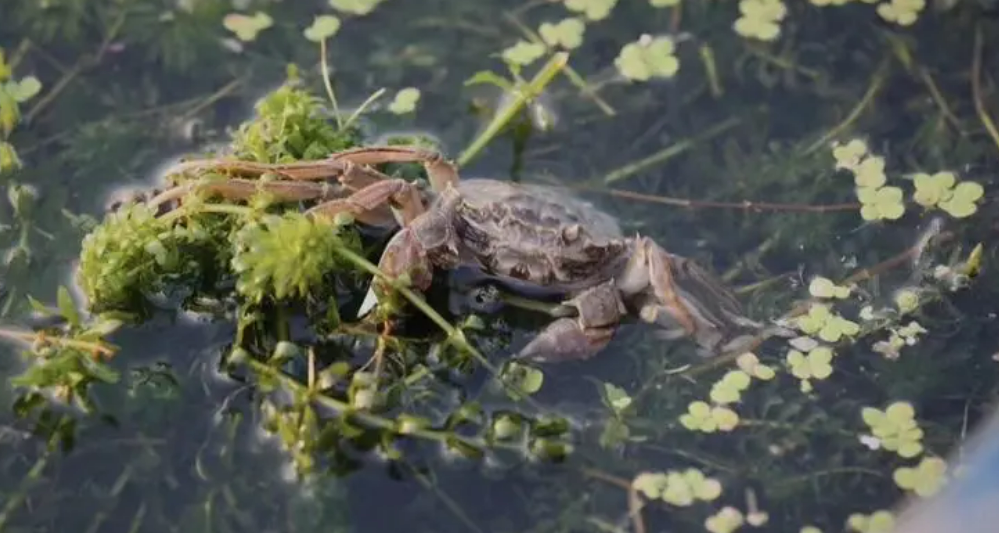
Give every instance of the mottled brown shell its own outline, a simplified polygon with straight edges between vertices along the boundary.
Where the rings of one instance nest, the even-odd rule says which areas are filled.
[[[628,246],[616,221],[590,204],[563,191],[542,186],[516,184],[486,179],[471,179],[460,182],[458,189],[461,199],[456,206],[455,229],[465,248],[463,262],[476,263],[487,274],[501,278],[555,288],[571,289],[590,286],[606,280],[627,257]]]

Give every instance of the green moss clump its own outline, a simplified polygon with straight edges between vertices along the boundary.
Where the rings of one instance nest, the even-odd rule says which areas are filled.
[[[281,298],[304,298],[310,294],[321,290],[324,278],[328,273],[351,268],[337,253],[338,248],[358,249],[360,245],[357,234],[345,226],[322,219],[314,219],[300,213],[294,212],[276,216],[267,216],[259,222],[248,224],[236,234],[236,251],[232,261],[232,266],[238,277],[236,287],[240,294],[257,303],[268,297]]]
[[[143,295],[164,290],[167,278],[189,273],[194,266],[182,253],[181,245],[192,237],[190,233],[176,231],[166,222],[156,217],[155,209],[140,203],[125,205],[119,210],[110,214],[90,233],[83,238],[77,279],[93,311],[130,309],[143,300]]]
[[[297,81],[293,79],[260,100],[255,107],[256,115],[254,119],[243,124],[234,134],[232,145],[235,156],[240,159],[269,163],[281,163],[324,158],[332,154],[361,144],[363,140],[361,130],[353,126],[341,130],[323,105],[323,100],[297,86]]]

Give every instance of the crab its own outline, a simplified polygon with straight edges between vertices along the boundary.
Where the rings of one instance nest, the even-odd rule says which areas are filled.
[[[624,320],[635,317],[660,328],[659,336],[668,339],[693,338],[703,356],[731,352],[759,334],[762,326],[746,317],[732,292],[722,282],[692,260],[669,252],[645,235],[624,236],[615,218],[560,189],[482,178],[460,180],[455,166],[436,151],[410,146],[369,146],[336,153],[325,159],[287,164],[262,164],[221,159],[182,163],[175,172],[206,168],[231,174],[279,176],[280,180],[231,179],[209,183],[212,192],[245,199],[261,189],[288,201],[320,199],[306,214],[321,217],[353,216],[356,221],[378,227],[399,227],[383,251],[378,266],[391,279],[407,276],[412,288],[423,292],[430,287],[435,270],[471,269],[481,279],[489,279],[515,291],[551,294],[575,312],[554,320],[516,354],[517,358],[546,362],[588,359],[606,347]],[[431,189],[378,172],[373,166],[386,163],[422,163]],[[364,316],[377,305],[386,288],[374,281],[358,314]],[[339,185],[316,182],[336,177]]]

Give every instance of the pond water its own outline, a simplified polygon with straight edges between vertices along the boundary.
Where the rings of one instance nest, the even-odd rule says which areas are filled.
[[[744,360],[706,361],[688,339],[662,341],[649,326],[628,323],[595,359],[539,367],[545,379],[529,405],[511,400],[476,361],[469,372],[417,378],[399,400],[408,411],[441,423],[461,405],[479,401],[486,415],[550,416],[567,423],[571,450],[564,461],[544,460],[503,445],[481,458],[464,458],[433,438],[398,441],[399,458],[365,450],[330,423],[301,441],[315,467],[311,478],[296,476],[292,453],[269,431],[271,386],[221,364],[233,345],[235,323],[189,312],[167,313],[112,334],[119,383],[95,385],[90,414],[35,398],[47,414],[25,414],[27,390],[4,379],[0,394],[0,531],[258,531],[429,532],[734,531],[722,522],[738,509],[742,531],[877,530],[887,511],[941,482],[935,467],[995,470],[960,462],[962,446],[996,396],[995,274],[991,267],[996,210],[993,198],[999,139],[991,117],[998,117],[999,21],[988,2],[788,2],[780,18],[780,2],[738,2],[544,1],[385,0],[364,16],[336,10],[320,2],[4,1],[0,45],[16,79],[36,75],[42,90],[19,104],[21,119],[8,138],[24,168],[0,174],[12,202],[0,204],[0,315],[4,332],[25,331],[37,322],[26,295],[55,307],[60,284],[70,285],[88,225],[100,221],[115,191],[152,186],[170,161],[230,142],[232,131],[252,116],[254,103],[284,82],[288,63],[299,66],[306,89],[325,100],[317,44],[301,35],[318,14],[338,14],[342,22],[326,54],[340,106],[353,109],[381,87],[387,93],[362,120],[375,133],[426,132],[454,159],[481,133],[501,98],[498,89],[465,83],[481,70],[509,76],[500,54],[539,26],[572,17],[586,24],[578,48],[566,27],[537,30],[572,47],[566,75],[557,76],[516,128],[497,137],[462,170],[462,175],[570,186],[619,220],[625,232],[645,234],[673,253],[694,259],[731,283],[753,319],[772,321],[809,299],[816,277],[856,283],[846,298],[825,299],[864,332],[840,337],[821,324],[806,332],[836,353],[826,360],[803,340],[771,339],[753,352],[773,377]],[[985,188],[970,217],[945,201],[932,210],[912,201],[916,174],[945,171]],[[628,80],[615,63],[626,44],[672,38],[680,70],[667,79]],[[535,316],[512,311],[489,319],[489,330],[468,337],[497,367],[544,323]],[[856,139],[884,159],[860,170],[837,169],[833,145]],[[365,336],[319,346],[319,355],[363,364],[377,348]],[[268,13],[272,24],[242,43],[222,23],[227,13]],[[712,403],[707,416],[738,416],[732,430],[697,431],[684,416],[696,401]],[[0,344],[0,375],[13,379],[27,368],[21,343]],[[981,242],[983,271],[960,288],[947,286]],[[415,112],[394,115],[386,105],[406,86],[421,90]],[[658,475],[692,468],[719,483],[694,489]],[[903,204],[881,189],[882,176],[905,194],[904,215],[868,222],[861,214],[891,213]],[[744,37],[732,29],[740,15],[752,19],[739,27],[780,28],[775,41]],[[645,497],[627,487],[637,478],[641,489],[672,482],[662,494]],[[915,309],[896,317],[904,288],[916,299]],[[885,21],[910,8],[919,19],[911,26]],[[290,373],[300,379],[308,365],[301,351]],[[756,372],[749,387],[732,391],[732,381]],[[329,404],[312,412],[324,420],[336,419]],[[546,61],[541,57],[523,70],[527,79]],[[995,484],[973,489],[985,500]]]

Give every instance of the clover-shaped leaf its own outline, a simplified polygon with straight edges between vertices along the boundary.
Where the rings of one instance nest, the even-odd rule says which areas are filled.
[[[909,324],[902,327],[897,330],[898,335],[906,339],[907,344],[912,344],[917,337],[922,334],[927,333],[927,330],[921,326],[918,322],[910,321]]]
[[[863,159],[853,170],[855,177],[855,183],[858,187],[871,188],[879,188],[885,184],[887,180],[885,173],[885,161],[883,157],[879,156],[868,156]]]
[[[787,361],[791,369],[792,375],[802,380],[815,379],[824,379],[829,377],[832,373],[832,362],[834,353],[829,347],[818,347],[807,353],[807,355],[797,350],[789,350],[787,357]]]
[[[253,16],[249,16],[238,13],[233,13],[225,16],[223,20],[224,27],[235,34],[239,40],[246,42],[250,42],[254,40],[260,32],[272,26],[273,20],[267,13],[257,11]]]
[[[905,212],[902,189],[895,187],[882,187],[877,189],[869,187],[859,187],[857,191],[858,200],[862,203],[861,216],[866,220],[871,221],[883,219],[889,219],[894,220],[900,218]]]
[[[829,306],[822,304],[812,304],[807,314],[798,317],[794,320],[798,328],[807,335],[811,335],[819,332],[832,314]]]
[[[11,81],[7,83],[3,87],[10,96],[18,103],[23,103],[30,99],[39,93],[42,87],[40,82],[35,76],[28,76],[18,81]]]
[[[683,507],[690,506],[697,500],[710,501],[720,497],[722,486],[716,479],[706,477],[703,473],[696,469],[691,468],[684,471],[669,471],[664,474],[650,474],[641,479],[635,479],[639,484],[636,489],[641,490],[647,496],[653,498],[659,498],[672,505]]]
[[[897,486],[905,490],[910,490],[922,497],[927,497],[937,493],[944,483],[947,464],[943,459],[936,457],[926,457],[915,467],[900,467],[894,471],[893,478]]]
[[[675,506],[690,506],[695,500],[710,501],[719,497],[722,489],[721,484],[715,479],[706,477],[703,473],[696,469],[691,468],[681,472],[677,471],[661,472],[642,472],[632,480],[632,487],[649,499],[656,500],[660,499]]]
[[[730,506],[726,506],[717,513],[707,518],[705,522],[705,528],[711,533],[732,533],[741,527],[744,523],[744,515],[737,509]]]
[[[860,329],[859,324],[836,315],[829,318],[818,333],[819,338],[827,342],[837,342],[844,336],[851,337],[859,333]]]
[[[925,4],[925,0],[892,0],[888,2],[881,3],[877,8],[877,13],[885,20],[903,26],[909,26],[915,23],[921,10]]]
[[[857,167],[868,152],[867,144],[861,139],[854,139],[845,144],[833,144],[833,155],[836,161],[836,168],[853,170]]]
[[[742,371],[748,375],[764,381],[773,379],[776,375],[775,371],[769,366],[760,362],[757,356],[750,352],[740,354],[736,361],[737,365]]]
[[[388,109],[391,113],[399,115],[409,113],[415,110],[421,94],[419,89],[412,87],[406,87],[397,92],[392,102],[389,104]]]
[[[549,47],[561,47],[567,50],[571,50],[581,45],[583,41],[583,37],[585,30],[585,25],[582,19],[573,17],[569,17],[555,24],[547,22],[541,24],[538,31],[540,36]]]
[[[771,41],[776,39],[780,33],[779,23],[786,16],[787,10],[782,0],[741,0],[739,4],[741,15],[733,25],[734,30],[743,37],[753,38],[764,41]]]
[[[984,188],[979,184],[975,182],[962,182],[953,189],[949,198],[940,202],[938,206],[955,218],[964,218],[974,214],[977,210],[976,202],[984,196]]]
[[[700,471],[694,468],[690,468],[682,472],[682,478],[685,484],[690,487],[696,499],[704,501],[711,501],[716,499],[721,495],[722,489],[721,483],[715,479],[707,477]]]
[[[544,374],[539,370],[527,365],[515,362],[510,362],[502,374],[502,377],[509,387],[518,393],[525,395],[530,395],[536,393],[542,386],[544,379]]]
[[[837,342],[844,336],[855,336],[860,329],[858,324],[833,313],[827,305],[814,303],[810,306],[808,314],[796,318],[795,323],[800,330],[808,335],[817,334],[819,338],[827,342]]]
[[[740,398],[741,392],[750,386],[750,375],[740,370],[732,370],[725,374],[722,379],[715,383],[712,388],[710,394],[711,400],[718,404],[724,404],[737,402]]]
[[[881,510],[868,515],[857,513],[850,515],[847,522],[847,527],[858,533],[890,533],[894,528],[895,523],[894,517],[890,511]]]
[[[619,413],[631,405],[633,400],[624,389],[613,384],[605,382],[603,385],[605,402],[616,412]]]
[[[850,287],[840,286],[825,277],[817,276],[810,281],[809,289],[809,293],[816,298],[834,298],[843,299],[848,297],[850,293]]]
[[[731,431],[737,427],[740,419],[737,413],[731,409],[723,406],[714,406],[712,409],[711,416],[718,429],[724,432]]]
[[[869,407],[862,408],[861,414],[864,421],[871,429],[874,436],[878,438],[884,448],[889,451],[893,451],[903,458],[910,458],[919,455],[923,449],[921,442],[923,432],[918,426],[914,418],[915,413],[910,403],[898,401],[892,404],[884,411]]]
[[[909,288],[904,288],[897,291],[894,296],[894,301],[896,306],[901,314],[905,314],[910,313],[918,309],[920,302],[919,294],[915,289]]]
[[[938,172],[932,175],[925,173],[918,173],[913,176],[913,180],[915,188],[913,198],[915,202],[925,207],[934,207],[941,201],[950,196],[950,193],[956,182],[956,178],[953,172]]]
[[[693,401],[688,406],[688,412],[680,416],[679,420],[684,427],[693,431],[700,431],[706,433],[712,433],[719,430],[724,431],[730,431],[738,425],[739,419],[737,413],[725,407],[719,406],[713,407],[702,401]]]
[[[594,21],[605,19],[610,13],[616,4],[618,0],[563,0],[566,8],[572,11],[584,14],[589,20]]]
[[[321,15],[316,17],[313,22],[304,32],[304,36],[309,40],[315,42],[319,42],[330,38],[336,34],[340,28],[341,22],[338,17],[330,15]]]
[[[659,472],[642,472],[633,479],[631,484],[634,489],[642,493],[647,499],[658,500],[668,485],[668,478],[667,474]]]
[[[328,0],[330,6],[339,11],[356,15],[365,15],[373,11],[382,0]]]
[[[679,61],[674,54],[675,50],[675,43],[669,37],[652,37],[644,34],[638,41],[625,45],[614,62],[621,75],[633,81],[646,81],[653,78],[671,78],[676,74],[679,68]]]
[[[524,40],[520,40],[513,45],[505,49],[501,54],[504,61],[512,65],[525,66],[529,65],[545,54],[545,46],[541,44]]]

